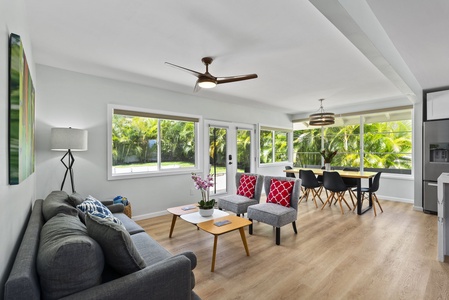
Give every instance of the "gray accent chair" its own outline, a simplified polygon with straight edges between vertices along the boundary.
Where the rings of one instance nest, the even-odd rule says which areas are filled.
[[[242,175],[257,176],[255,189],[254,196],[252,199],[237,194],[233,195],[229,195],[218,198],[218,208],[224,210],[230,211],[234,213],[238,216],[243,215],[246,213],[249,206],[257,204],[260,202],[260,198],[262,193],[263,181],[264,176],[256,174],[250,173],[236,173],[235,179],[237,190],[239,186],[240,180]]]
[[[261,222],[274,226],[276,229],[276,245],[280,245],[280,227],[292,223],[293,230],[297,235],[296,222],[297,218],[298,202],[300,195],[301,183],[301,179],[282,177],[265,176],[264,179],[265,192],[268,197],[270,190],[271,180],[274,179],[285,181],[295,181],[290,200],[290,207],[287,207],[272,203],[262,203],[248,207],[247,217],[251,221],[255,220]],[[249,227],[249,234],[253,235],[253,223]]]

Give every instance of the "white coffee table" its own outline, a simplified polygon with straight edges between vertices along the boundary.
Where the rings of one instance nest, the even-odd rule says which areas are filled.
[[[200,212],[195,212],[188,214],[181,215],[180,217],[184,220],[188,222],[196,225],[197,224],[211,220],[229,215],[230,214],[222,210],[214,209],[214,213],[211,216],[207,217],[203,217],[198,213]]]

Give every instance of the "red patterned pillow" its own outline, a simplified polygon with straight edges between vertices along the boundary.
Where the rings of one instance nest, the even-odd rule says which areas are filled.
[[[281,205],[287,207],[291,207],[290,203],[292,191],[293,191],[294,181],[281,181],[276,179],[272,179],[271,181],[269,194],[267,198],[267,203],[272,203]]]
[[[256,182],[257,178],[256,176],[251,176],[244,174],[243,174],[240,179],[239,186],[237,191],[237,195],[241,195],[251,199],[254,198]]]

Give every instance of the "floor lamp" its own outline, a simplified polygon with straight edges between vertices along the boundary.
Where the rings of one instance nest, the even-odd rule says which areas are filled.
[[[51,128],[51,150],[56,151],[66,151],[65,155],[60,160],[66,169],[63,180],[61,186],[61,191],[63,190],[64,184],[68,174],[69,174],[73,194],[75,191],[73,169],[73,165],[75,160],[72,154],[72,151],[86,151],[88,143],[88,134],[87,130],[77,129],[69,127],[70,128]],[[65,160],[67,156],[67,164]]]

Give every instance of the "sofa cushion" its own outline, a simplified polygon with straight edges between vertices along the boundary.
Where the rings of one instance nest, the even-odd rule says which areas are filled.
[[[98,242],[102,248],[104,253],[106,262],[120,274],[125,275],[141,270],[146,266],[145,262],[134,245],[128,232],[121,226],[107,219],[99,218],[90,214],[86,214],[86,223],[88,234]]]
[[[78,193],[76,192],[68,196],[69,197],[68,200],[70,204],[74,207],[75,207],[83,202],[84,202],[85,198]]]
[[[131,239],[136,249],[140,254],[147,266],[149,266],[168,258],[172,257],[172,254],[169,252],[157,242],[153,239],[146,233],[142,232],[143,233],[138,233],[131,236]]]
[[[42,229],[40,242],[37,259],[37,269],[40,279],[42,294],[44,299],[57,299],[89,288],[99,284],[104,265],[104,257],[100,246],[95,240],[88,236],[86,227],[80,221],[78,217],[60,213],[45,223]]]
[[[132,235],[141,232],[145,232],[145,230],[135,222],[126,215],[123,213],[115,213],[114,216],[115,217],[120,220],[125,227],[125,228],[131,236]]]
[[[77,216],[78,212],[75,207],[72,206],[69,201],[69,198],[66,192],[62,191],[52,191],[45,199],[43,205],[42,212],[46,221],[50,220],[53,217],[60,213],[66,214],[68,215]]]

